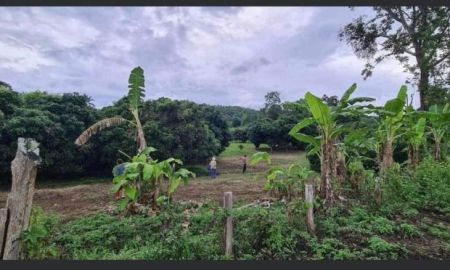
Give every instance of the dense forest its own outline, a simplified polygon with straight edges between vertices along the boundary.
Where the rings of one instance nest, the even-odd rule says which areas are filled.
[[[1,113],[0,132],[0,173],[2,182],[8,182],[10,178],[10,162],[14,157],[16,149],[16,142],[18,137],[32,137],[41,143],[41,152],[44,157],[39,176],[44,177],[56,178],[75,177],[87,175],[110,175],[112,167],[118,158],[125,158],[117,149],[129,155],[134,154],[136,150],[136,142],[130,134],[131,130],[126,124],[107,130],[96,136],[86,145],[80,147],[73,143],[80,133],[99,119],[118,115],[125,116],[130,113],[124,107],[126,103],[126,98],[122,98],[112,105],[99,109],[94,107],[89,96],[76,93],[52,94],[41,91],[19,93],[15,91],[7,84],[3,84],[0,88],[0,109]],[[146,138],[157,150],[156,157],[163,158],[173,156],[184,160],[188,163],[206,162],[209,157],[219,154],[228,144],[231,138],[228,123],[215,107],[203,104],[201,105],[188,101],[171,100],[167,98],[162,98],[155,100],[149,100],[144,103],[141,116]]]
[[[44,91],[35,91],[20,93],[14,90],[9,84],[2,82],[0,89],[0,109],[1,113],[0,134],[0,173],[3,184],[9,181],[10,168],[9,164],[14,157],[17,137],[34,137],[40,142],[44,160],[38,177],[49,178],[65,178],[85,176],[108,176],[111,172],[111,168],[119,158],[124,158],[124,154],[131,155],[137,150],[137,144],[129,125],[125,124],[112,129],[108,129],[92,139],[87,145],[77,146],[73,143],[81,132],[100,119],[117,116],[130,117],[130,112],[126,109],[127,97],[123,97],[112,105],[98,109],[93,106],[91,97],[77,93],[50,94]],[[206,164],[207,159],[222,152],[228,146],[230,141],[244,142],[249,141],[258,148],[261,144],[267,144],[273,151],[284,150],[305,149],[306,144],[291,137],[288,133],[298,120],[310,115],[303,99],[293,102],[281,102],[279,92],[269,92],[266,96],[266,102],[261,110],[257,110],[236,106],[227,106],[200,104],[185,100],[172,100],[168,98],[161,98],[154,100],[148,100],[143,103],[141,119],[147,141],[158,150],[155,154],[157,158],[166,158],[170,156],[182,159],[188,164]],[[318,134],[316,129],[313,125],[306,132],[310,134]]]

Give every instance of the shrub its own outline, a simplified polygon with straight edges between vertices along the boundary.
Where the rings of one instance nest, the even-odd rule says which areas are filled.
[[[397,259],[400,257],[404,257],[407,253],[405,249],[399,245],[398,244],[394,244],[387,242],[381,238],[376,236],[373,236],[368,240],[369,248],[368,254],[371,254],[381,259]]]
[[[24,247],[25,255],[26,259],[40,259],[57,258],[59,254],[57,247],[52,241],[51,236],[56,230],[59,223],[58,217],[55,215],[49,215],[45,214],[41,207],[34,207],[31,214],[30,223],[31,224],[30,229],[23,232],[22,237]]]
[[[418,229],[413,225],[405,223],[401,223],[403,224],[400,224],[397,230],[401,233],[404,238],[411,238],[415,237],[420,236],[420,233]]]

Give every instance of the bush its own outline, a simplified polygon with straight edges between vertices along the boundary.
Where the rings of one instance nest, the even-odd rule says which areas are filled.
[[[415,173],[405,170],[400,171],[394,170],[388,171],[388,176],[383,187],[383,201],[382,211],[388,214],[401,213],[402,215],[411,217],[417,214],[417,209],[432,210],[441,212],[445,214],[449,214],[450,196],[450,164],[446,163],[438,163],[430,159],[425,159],[417,168]]]
[[[413,225],[405,223],[401,223],[397,230],[401,233],[404,238],[412,238],[420,236],[420,233],[418,229]]]
[[[45,214],[41,207],[34,207],[31,214],[30,221],[30,229],[23,232],[22,237],[24,248],[25,254],[25,258],[30,259],[41,259],[58,258],[59,254],[56,244],[52,241],[51,237],[56,230],[59,223],[58,217],[54,215],[49,215]]]

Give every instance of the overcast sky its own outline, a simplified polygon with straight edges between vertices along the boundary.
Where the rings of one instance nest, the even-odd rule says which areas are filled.
[[[357,8],[353,11],[346,7],[165,7],[94,7],[58,8],[54,7],[30,8],[2,7],[0,13],[0,80],[10,83],[16,91],[44,90],[50,93],[77,92],[89,94],[97,107],[109,105],[127,93],[128,77],[132,68],[139,65],[145,70],[147,99],[154,99],[162,96],[178,99],[186,99],[202,103],[245,106],[259,109],[263,104],[265,92],[278,90],[283,101],[300,99],[308,90],[318,95],[340,95],[354,82],[359,83],[356,95],[375,97],[379,104],[393,97],[408,76],[393,59],[377,67],[372,77],[365,81],[360,74],[365,63],[354,56],[350,47],[339,41],[337,34],[342,27],[360,14],[371,14],[371,8]],[[414,104],[419,102],[417,93]]]

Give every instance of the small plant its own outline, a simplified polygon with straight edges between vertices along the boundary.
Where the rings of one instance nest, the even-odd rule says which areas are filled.
[[[380,234],[386,235],[389,234],[393,234],[394,232],[394,222],[391,221],[383,217],[376,217],[371,223],[372,226],[374,231]]]
[[[379,253],[389,253],[395,251],[397,247],[397,245],[387,242],[381,238],[376,236],[372,236],[368,241],[369,245],[369,248],[378,254]]]
[[[136,202],[144,204],[150,203],[154,208],[166,201],[170,201],[172,195],[177,189],[181,182],[187,183],[189,177],[195,177],[195,174],[184,168],[176,169],[176,166],[184,164],[181,160],[172,158],[167,159],[160,162],[151,158],[149,154],[157,150],[151,147],[148,147],[138,155],[132,158],[131,162],[127,163],[123,174],[116,176],[113,180],[114,185],[113,192],[117,192],[119,189],[123,188],[125,192],[125,198],[119,201],[119,209],[122,210]],[[165,190],[163,190],[163,180],[168,181]]]
[[[267,172],[266,179],[267,181],[264,187],[267,190],[274,191],[278,196],[280,200],[284,198],[289,201],[292,200],[299,191],[303,190],[304,182],[306,180],[314,173],[306,167],[296,164],[291,164],[287,169],[281,166],[277,166],[273,167]],[[269,165],[271,161],[270,155],[265,152],[258,152],[253,155],[251,159],[251,164],[254,165],[262,161],[266,161]]]
[[[420,236],[420,233],[418,229],[413,225],[405,223],[400,224],[398,231],[399,230],[403,237],[408,238],[412,238]]]
[[[241,152],[244,148],[244,146],[242,144],[239,144],[238,147],[240,150]]]
[[[53,215],[46,215],[42,208],[34,207],[32,210],[30,223],[31,223],[30,229],[23,232],[22,237],[25,253],[26,259],[42,259],[57,258],[59,254],[59,251],[55,243],[53,243],[51,238],[52,234],[59,222],[57,217]]]

